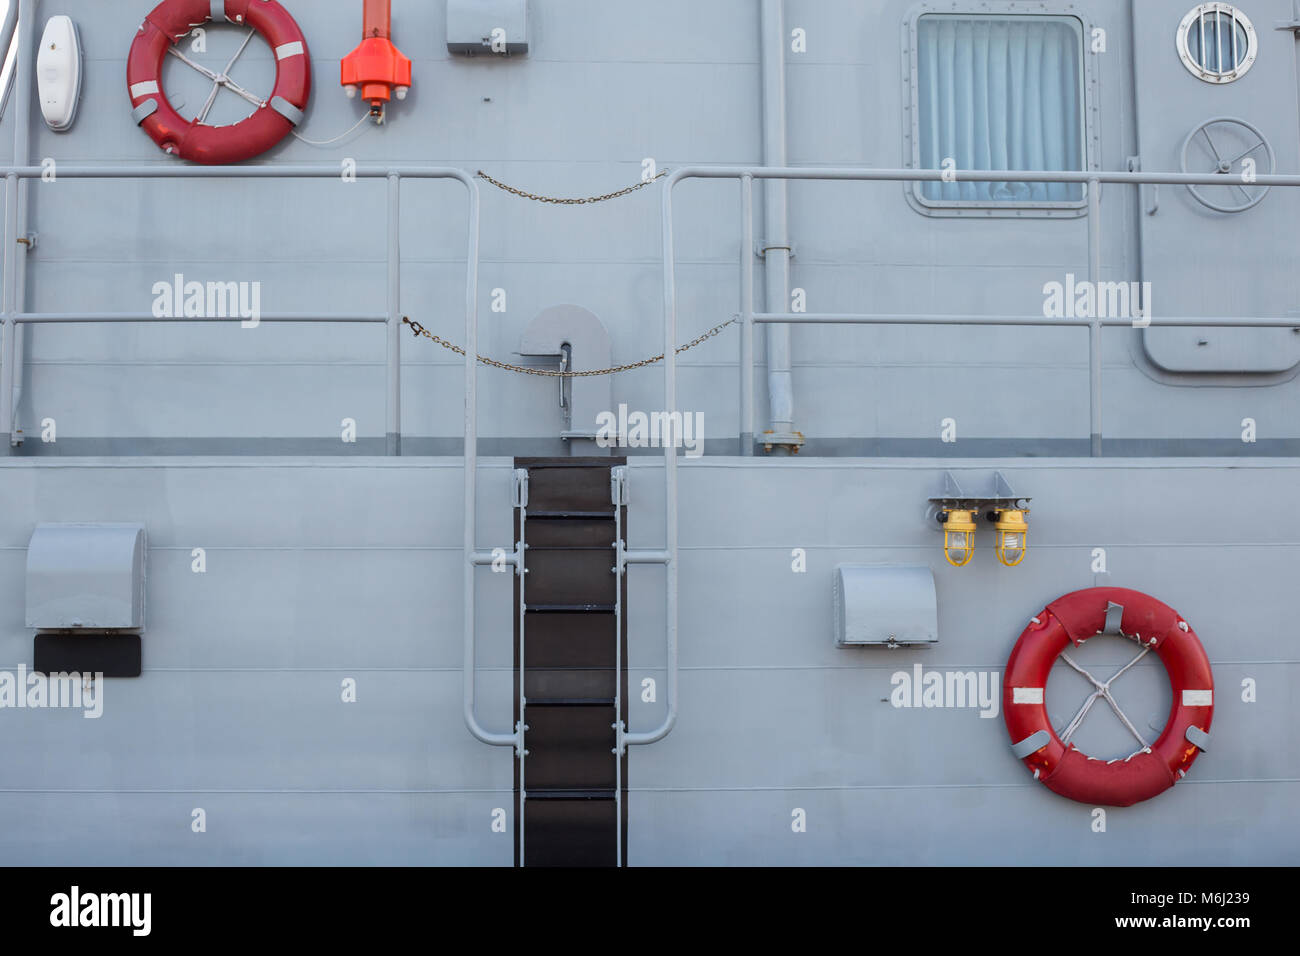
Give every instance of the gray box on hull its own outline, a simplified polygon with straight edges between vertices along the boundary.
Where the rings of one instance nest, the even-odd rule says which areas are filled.
[[[932,570],[926,566],[870,566],[842,564],[835,567],[833,581],[834,625],[836,646],[890,646],[938,643],[936,590]]]
[[[71,524],[40,524],[35,528],[28,547],[26,573],[26,627],[46,630],[69,629],[116,629],[135,630],[144,628],[145,531],[143,524],[79,523]]]
[[[526,54],[529,49],[527,0],[447,0],[447,47],[449,52],[470,55],[484,54],[517,55]],[[494,31],[503,31],[494,37]]]

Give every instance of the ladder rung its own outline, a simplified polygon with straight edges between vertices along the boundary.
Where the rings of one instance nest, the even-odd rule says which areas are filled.
[[[595,551],[606,551],[612,554],[614,550],[614,544],[599,545],[556,544],[547,545],[528,544],[529,553],[536,552],[572,552]]]
[[[529,697],[526,701],[526,706],[537,706],[554,707],[559,706],[592,707],[602,706],[613,707],[615,702],[614,698],[535,698]]]
[[[525,800],[605,800],[612,801],[616,798],[614,789],[604,790],[540,790],[528,789],[525,793]]]
[[[527,515],[528,520],[537,519],[601,519],[613,521],[615,516],[614,511],[593,511],[562,510],[558,511],[529,511]]]
[[[613,613],[615,609],[615,604],[576,604],[572,605],[532,604],[525,604],[525,611],[531,613],[569,613],[573,612],[584,613]]]

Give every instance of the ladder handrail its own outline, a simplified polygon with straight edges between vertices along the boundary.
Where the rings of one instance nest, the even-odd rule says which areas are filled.
[[[470,178],[466,182],[470,192],[470,231],[467,258],[469,265],[466,286],[464,364],[464,468],[463,665],[463,716],[470,733],[483,743],[495,746],[512,746],[521,754],[523,749],[523,717],[510,732],[490,731],[478,719],[475,700],[475,669],[476,647],[475,614],[475,568],[491,561],[491,554],[476,550],[477,466],[477,330],[479,214],[480,199],[477,184]],[[507,554],[504,560],[518,572],[522,572],[522,551],[515,551],[513,557]]]
[[[645,745],[659,741],[671,732],[677,721],[678,693],[678,535],[677,523],[678,501],[678,459],[675,441],[664,440],[663,445],[665,476],[665,545],[662,556],[665,569],[665,643],[666,653],[665,716],[659,725],[650,731],[634,732],[618,730],[618,749],[620,756],[628,745]],[[663,258],[664,348],[664,389],[666,418],[672,422],[676,409],[676,351],[677,345],[674,246],[672,209],[672,186],[681,176],[675,171],[667,177],[661,199]]]

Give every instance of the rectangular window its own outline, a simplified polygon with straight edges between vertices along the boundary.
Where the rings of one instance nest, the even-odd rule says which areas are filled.
[[[943,169],[946,159],[958,170],[1000,171],[1005,170],[1081,171],[1086,168],[1083,31],[1079,19],[1068,16],[923,14],[915,22],[913,162],[918,168]],[[1084,200],[1084,184],[956,182],[915,183],[915,198],[925,206],[1078,207]]]

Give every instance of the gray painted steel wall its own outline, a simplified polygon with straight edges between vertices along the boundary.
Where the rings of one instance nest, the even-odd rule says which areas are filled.
[[[1282,508],[1298,480],[1294,461],[1192,461],[1153,469],[1140,463],[996,462],[1016,488],[1034,496],[1029,557],[1014,571],[996,565],[986,531],[970,568],[949,569],[924,510],[946,462],[745,462],[717,459],[682,464],[681,716],[667,740],[631,752],[630,863],[1296,863],[1300,838],[1292,819],[1300,768],[1294,686],[1300,667],[1281,616],[1300,549],[1300,525]],[[511,809],[511,753],[472,740],[460,717],[459,515],[453,505],[461,472],[455,461],[159,460],[0,463],[0,598],[0,671],[30,660],[31,632],[22,626],[24,548],[36,521],[141,520],[148,526],[151,548],[143,678],[109,681],[98,721],[68,710],[0,710],[7,754],[0,777],[2,859],[33,862],[373,862],[509,864],[510,837],[490,832],[492,809]],[[1111,584],[1146,590],[1182,612],[1197,631],[1214,665],[1217,695],[1212,748],[1173,791],[1137,808],[1109,811],[1107,833],[1092,833],[1090,808],[1050,794],[1011,757],[1004,723],[969,709],[896,709],[886,702],[897,670],[1001,671],[1026,620],[1058,595],[1093,584],[1093,548],[1106,547]],[[831,631],[830,570],[839,562],[929,562],[937,575],[940,645],[924,649],[836,649]],[[479,570],[480,715],[498,730],[510,722],[510,581]],[[658,705],[632,698],[632,730],[648,729],[662,717],[662,568],[631,568],[630,687],[658,678]],[[662,464],[631,462],[630,547],[661,547]],[[1114,691],[1139,728],[1164,723],[1169,693],[1158,666],[1142,662]],[[481,471],[480,545],[506,544],[510,531],[509,460],[490,460]],[[1117,723],[1095,712],[1078,743],[1103,757],[1131,751]],[[1087,687],[1067,670],[1049,684],[1049,712],[1064,725]],[[1127,646],[1099,641],[1082,660],[1106,676],[1128,659]],[[190,832],[192,808],[207,810],[207,834]],[[985,475],[991,465],[956,462],[961,478]],[[207,573],[191,572],[192,548],[207,548]],[[357,703],[340,702],[343,678],[358,680]],[[807,810],[808,833],[791,833],[792,809]],[[1258,682],[1258,702],[1240,701],[1244,677]],[[791,572],[794,547],[807,550],[807,573]],[[1242,506],[1215,511],[1230,486]]]
[[[1296,659],[1283,617],[1300,548],[1294,461],[954,461],[704,461],[682,467],[682,710],[671,737],[631,754],[631,863],[1189,862],[1296,863]],[[65,710],[0,710],[7,755],[0,771],[0,859],[39,863],[511,862],[510,836],[490,832],[492,809],[512,807],[510,754],[475,743],[460,720],[460,464],[456,459],[81,459],[0,461],[0,671],[31,661],[22,597],[25,546],[37,521],[144,521],[151,545],[144,677],[110,682],[99,721]],[[396,0],[397,42],[416,63],[416,86],[386,127],[325,151],[288,141],[268,161],[446,162],[557,196],[606,192],[638,179],[643,156],[665,165],[759,161],[757,9],[743,0],[638,4],[534,0],[532,54],[505,62],[446,55],[442,4]],[[1010,755],[1002,722],[968,710],[893,709],[890,676],[913,667],[999,671],[1026,618],[1061,593],[1093,584],[1092,548],[1106,547],[1112,583],[1146,590],[1182,611],[1203,637],[1219,682],[1213,749],[1173,792],[1146,806],[1110,812],[1106,834],[1092,833],[1090,810],[1047,793]],[[29,329],[26,456],[202,447],[237,453],[376,451],[383,436],[383,337],[379,329],[72,327]],[[261,280],[264,310],[378,310],[384,298],[382,183],[33,183],[29,309],[146,310],[159,279]],[[796,408],[812,452],[929,450],[945,417],[958,418],[957,457],[1087,448],[1085,330],[794,329]],[[1038,311],[1043,283],[1087,271],[1084,220],[929,220],[910,209],[897,185],[792,184],[793,281],[816,311]],[[616,363],[659,353],[662,315],[656,187],[615,203],[577,208],[539,207],[484,188],[482,296],[506,288],[509,311],[482,314],[481,351],[507,360],[536,312],[564,301],[594,310],[611,332]],[[904,62],[898,34],[910,1],[789,0],[786,22],[809,31],[809,52],[788,57],[791,164],[900,165]],[[1297,447],[1297,386],[1158,375],[1135,329],[1105,331],[1105,424],[1112,451],[1183,450],[1180,439],[1211,439],[1225,456]],[[79,22],[88,59],[83,105],[71,134],[35,130],[32,157],[69,162],[164,161],[128,118],[123,58],[150,0],[64,0],[59,9]],[[830,570],[838,561],[929,561],[938,576],[941,644],[925,650],[836,650],[830,630]],[[973,567],[950,570],[922,510],[946,466],[981,475],[999,467],[1034,500],[1030,558],[1015,571],[995,566],[986,531]],[[690,182],[678,192],[679,322],[686,339],[736,310],[739,200],[733,184]],[[448,183],[404,185],[403,307],[437,334],[460,338],[462,196]],[[480,371],[483,448],[499,455],[551,451],[562,423],[553,382]],[[407,451],[459,452],[462,383],[455,357],[407,340],[402,381]],[[1108,31],[1110,51],[1100,62],[1101,166],[1118,170],[1137,149],[1126,2],[1061,2]],[[338,59],[356,45],[360,16],[336,3],[289,0],[314,52],[316,88],[304,134],[325,139],[356,118],[334,83]],[[735,330],[682,358],[680,407],[705,413],[706,433],[730,441],[736,433]],[[509,583],[479,572],[480,710],[499,729],[510,715]],[[662,669],[662,569],[631,569],[632,687]],[[1104,197],[1106,275],[1137,278],[1136,193],[1113,188]],[[632,546],[661,547],[660,464],[632,460]],[[1142,38],[1142,55],[1173,60],[1152,92],[1217,110],[1216,91],[1178,72],[1171,23]],[[480,546],[509,544],[509,460],[481,469]],[[1168,689],[1145,663],[1123,685],[1140,725],[1160,720]],[[658,370],[617,378],[613,402],[652,412],[661,402]],[[1289,35],[1270,30],[1289,3],[1251,0],[1268,57],[1295,56]],[[1118,754],[1127,742],[1101,714],[1079,742]],[[1240,256],[1224,267],[1223,281],[1290,282]],[[1296,139],[1295,89],[1277,92],[1279,138]],[[1050,686],[1062,723],[1080,685],[1064,674]],[[1294,232],[1269,235],[1268,253],[1293,262]],[[633,730],[651,727],[663,712],[633,699]],[[338,442],[341,418],[359,421],[361,445]],[[56,418],[60,442],[41,446],[36,422]],[[1259,446],[1238,441],[1243,417],[1259,421]],[[264,51],[247,57],[250,82],[270,68]],[[808,573],[791,573],[791,549],[807,549]],[[190,832],[192,808],[207,810],[207,834]],[[808,811],[808,833],[790,832],[793,808]],[[358,680],[358,702],[339,701],[345,677]],[[194,547],[207,548],[207,573],[191,573]],[[1240,702],[1245,677],[1258,681],[1258,703]],[[1098,644],[1100,669],[1126,658]],[[1186,208],[1181,192],[1162,190],[1167,208]],[[212,58],[233,42],[211,33]]]
[[[487,170],[500,179],[552,195],[590,195],[638,180],[644,156],[665,165],[759,162],[758,10],[742,0],[650,4],[534,3],[532,54],[504,61],[445,53],[443,3],[397,2],[397,42],[416,62],[416,86],[385,127],[325,150],[290,140],[267,156],[269,162],[430,161]],[[61,447],[28,442],[27,454],[106,453],[101,437],[156,440],[111,446],[114,453],[181,450],[332,453],[342,417],[356,418],[362,440],[383,439],[383,334],[380,328],[78,327],[29,329],[28,382],[20,413],[30,438],[43,417],[59,421]],[[41,238],[30,263],[29,308],[42,309],[149,309],[153,283],[173,277],[263,282],[263,310],[383,309],[383,183],[166,182],[157,184],[69,182],[33,185],[32,228]],[[1072,453],[1087,436],[1086,329],[819,328],[794,329],[795,384],[800,426],[823,453],[935,453],[940,420],[955,416],[964,439],[1017,440],[979,454]],[[897,184],[792,184],[793,279],[815,311],[1039,311],[1044,283],[1086,273],[1085,221],[929,219],[911,210]],[[602,206],[560,208],[524,202],[484,186],[482,352],[510,360],[527,323],[545,307],[568,301],[593,310],[610,329],[617,363],[661,351],[657,188]],[[911,0],[871,3],[790,1],[787,21],[808,31],[808,53],[789,55],[790,163],[900,166],[905,60],[898,37]],[[1254,453],[1236,442],[1243,417],[1256,418],[1267,451],[1295,450],[1296,388],[1207,387],[1205,378],[1161,376],[1146,359],[1138,330],[1105,331],[1105,434],[1113,439],[1152,440],[1127,449],[1168,453],[1174,439],[1218,440],[1215,454]],[[80,22],[87,59],[83,107],[72,133],[52,134],[36,119],[32,158],[74,162],[164,161],[151,141],[129,122],[122,73],[134,26],[151,5],[145,0],[69,0],[60,8]],[[738,195],[734,183],[685,184],[678,200],[680,325],[684,340],[737,310]],[[403,190],[403,307],[436,332],[458,341],[463,199],[452,183],[408,183]],[[1109,52],[1097,60],[1102,167],[1120,170],[1135,150],[1127,4],[1116,0],[1056,4],[1107,30]],[[349,127],[359,108],[336,88],[337,60],[355,45],[358,24],[331,4],[292,0],[314,55],[316,85],[304,135],[324,139]],[[459,434],[460,376],[453,355],[409,338],[403,345],[404,432],[410,440]],[[555,444],[562,421],[552,382],[483,370],[483,435]],[[733,329],[682,358],[681,407],[705,412],[707,434],[728,442],[736,437],[738,333]],[[1176,99],[1190,116],[1217,114],[1235,90],[1200,83],[1183,70],[1172,50],[1177,13],[1142,40],[1151,99]],[[1136,190],[1116,186],[1106,191],[1104,262],[1107,278],[1138,279]],[[1294,271],[1259,268],[1259,261],[1292,261],[1296,236],[1268,230],[1256,255],[1235,253],[1215,274],[1224,284],[1281,283],[1280,294],[1293,295]],[[1270,29],[1290,8],[1284,0],[1255,0],[1251,8],[1268,59],[1295,58],[1289,35]],[[658,406],[659,373],[649,369],[618,377],[613,400],[649,410]],[[1249,244],[1263,209],[1173,239],[1198,250],[1218,235]],[[1268,128],[1292,156],[1299,129],[1293,89],[1279,90]],[[269,54],[256,43],[239,66],[253,82],[269,69]],[[1164,141],[1146,147],[1148,170],[1175,165]],[[1193,207],[1181,190],[1164,189],[1161,202],[1170,215]],[[212,30],[208,59],[235,43],[230,31]],[[508,312],[490,313],[486,298],[495,287],[508,291]],[[408,450],[455,452],[449,445],[416,442]]]

